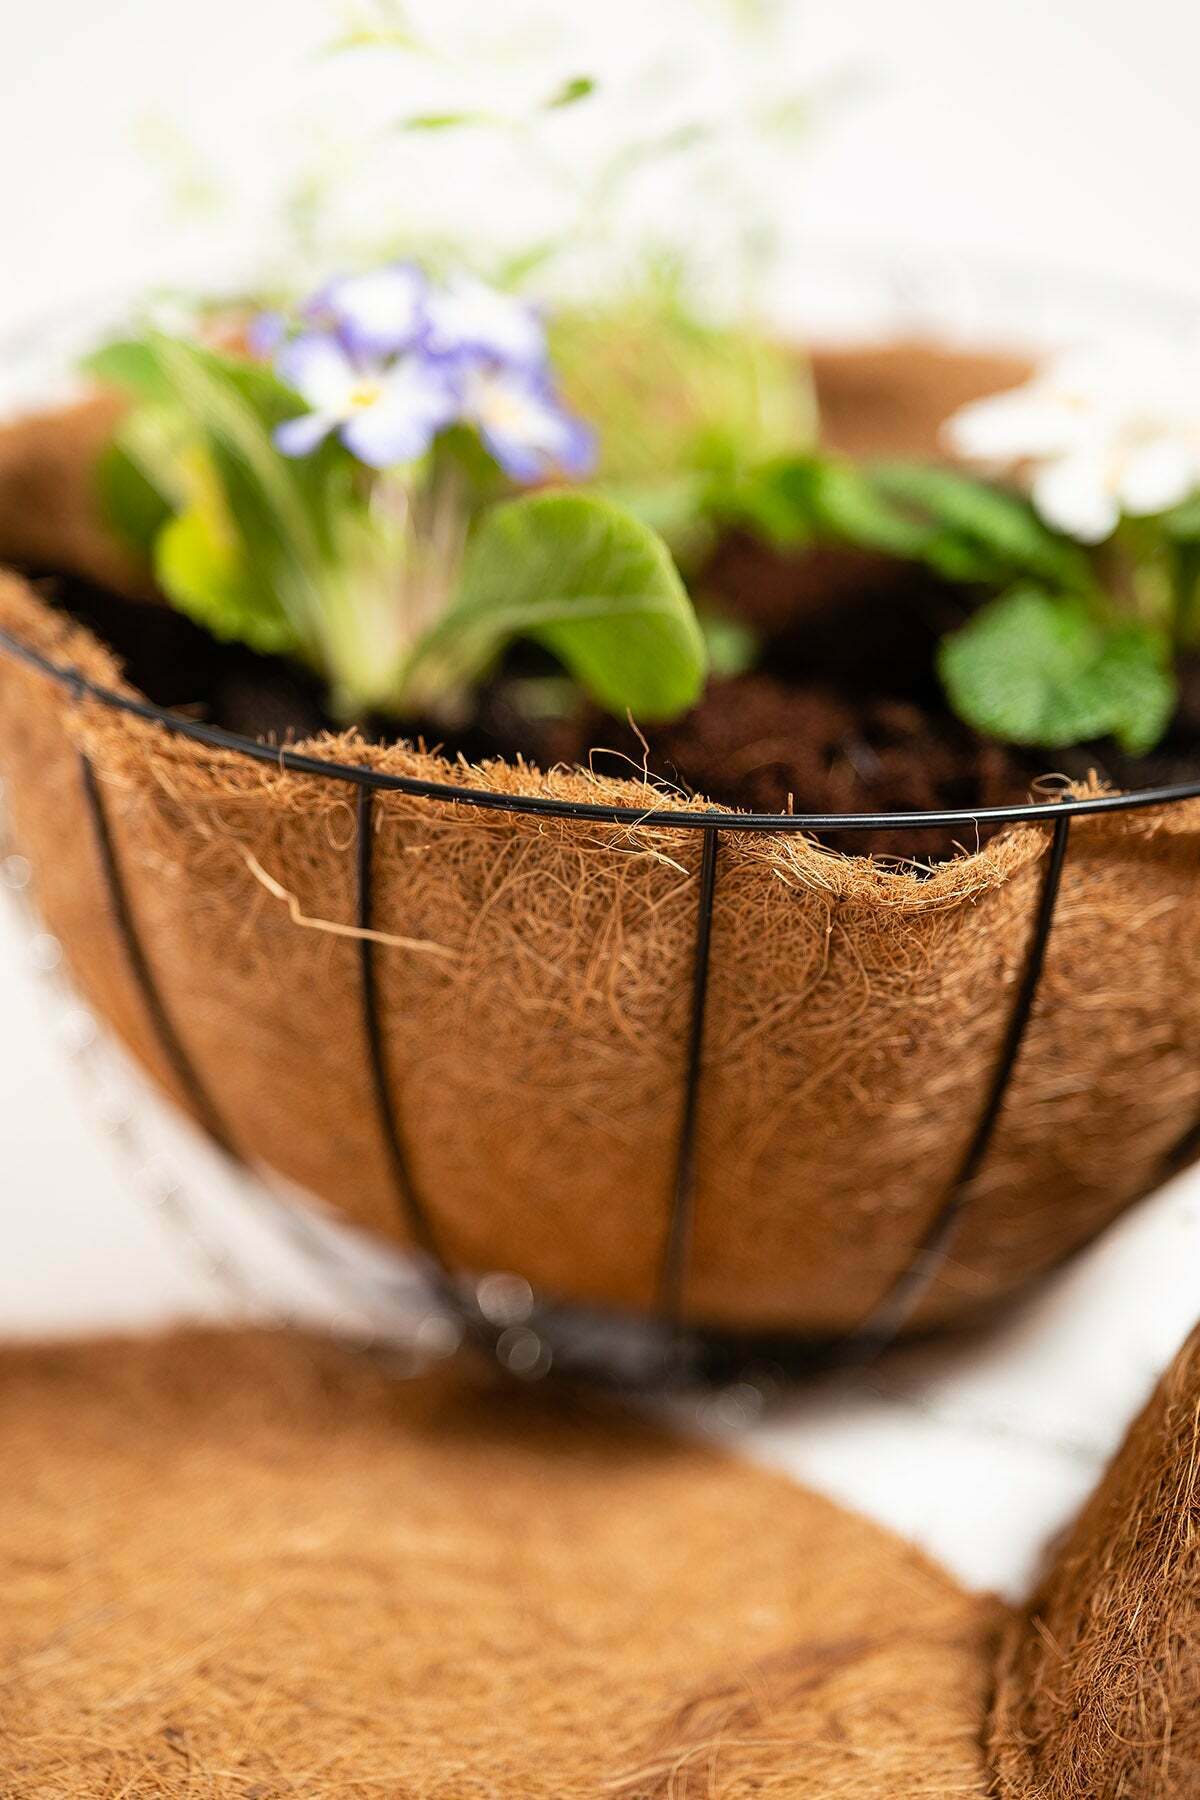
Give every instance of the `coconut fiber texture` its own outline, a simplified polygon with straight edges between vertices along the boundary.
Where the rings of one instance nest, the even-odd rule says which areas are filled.
[[[1001,1660],[991,1746],[1004,1800],[1194,1800],[1200,1793],[1200,1337],[1192,1335],[1134,1427],[1104,1481],[1061,1547],[1027,1614],[1009,1629]]]
[[[892,1535],[785,1481],[592,1406],[489,1385],[460,1370],[401,1383],[337,1349],[283,1336],[195,1334],[166,1339],[7,1350],[0,1357],[0,1572],[0,1792],[17,1800],[283,1800],[691,1800],[783,1795],[815,1800],[949,1800],[988,1793],[981,1746],[1000,1609],[974,1597]]]
[[[452,802],[377,793],[370,815],[375,980],[389,1100],[440,1249],[466,1270],[513,1269],[549,1295],[643,1311],[659,1304],[681,1121],[698,905],[699,833],[485,813]],[[694,1212],[681,1284],[683,1313],[711,1325],[822,1332],[860,1324],[903,1271],[949,1192],[985,1108],[1028,953],[1049,850],[1046,828],[1023,826],[921,876],[790,837],[722,834],[696,1119]],[[244,1160],[273,1169],[375,1233],[408,1238],[369,1063],[356,894],[359,824],[353,787],[210,749],[99,706],[0,655],[0,758],[17,846],[32,862],[37,900],[84,993],[170,1093],[206,1118]],[[1038,1000],[996,1132],[971,1186],[954,1253],[922,1305],[922,1321],[960,1319],[1056,1262],[1157,1182],[1200,1114],[1200,804],[1076,823]],[[90,410],[0,435],[0,560],[32,556],[100,572],[87,467],[105,420]],[[508,793],[663,806],[640,782],[496,763],[471,771],[424,752],[339,738],[308,747],[346,762]],[[121,680],[110,654],[17,577],[0,575],[0,626],[30,646],[111,685]],[[911,353],[826,364],[825,399],[888,379],[896,417],[915,405]],[[155,1005],[135,980],[80,772],[86,754]],[[196,1076],[184,1084],[162,1045],[164,1018]]]

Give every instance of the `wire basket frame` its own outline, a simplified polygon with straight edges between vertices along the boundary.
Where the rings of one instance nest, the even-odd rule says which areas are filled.
[[[877,1356],[908,1324],[948,1255],[974,1180],[985,1161],[1035,1006],[1075,817],[1166,807],[1200,797],[1200,780],[1149,789],[985,808],[839,814],[760,814],[714,809],[641,807],[502,793],[360,767],[269,744],[187,718],[143,699],[103,686],[0,630],[0,653],[25,664],[78,698],[152,723],[170,733],[312,780],[350,784],[356,791],[354,866],[362,1027],[378,1129],[384,1146],[397,1208],[436,1295],[472,1340],[514,1373],[534,1377],[549,1370],[614,1376],[626,1383],[658,1382],[671,1373],[730,1379],[749,1366],[803,1369],[852,1364]],[[701,1330],[686,1322],[683,1303],[692,1227],[696,1169],[696,1129],[704,1072],[705,1024],[714,906],[720,878],[722,834],[936,829],[1018,823],[1045,825],[1049,841],[1022,970],[978,1118],[946,1192],[907,1267],[857,1329],[823,1339]],[[374,936],[374,796],[387,791],[494,812],[700,832],[690,989],[672,1181],[664,1202],[664,1225],[653,1318],[645,1344],[622,1343],[602,1314],[536,1297],[520,1277],[484,1277],[454,1268],[441,1247],[436,1202],[415,1181],[389,1078],[386,1022],[381,1011]],[[175,1026],[139,937],[99,781],[87,754],[81,754],[81,780],[107,894],[124,953],[161,1051],[202,1130],[219,1151],[240,1164],[243,1159]]]

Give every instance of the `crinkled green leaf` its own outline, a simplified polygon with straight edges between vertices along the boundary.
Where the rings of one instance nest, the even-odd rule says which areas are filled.
[[[221,637],[238,639],[261,651],[298,653],[326,672],[337,704],[349,711],[438,702],[490,668],[509,640],[524,635],[545,644],[601,704],[652,719],[681,712],[699,695],[706,666],[705,645],[689,600],[662,540],[630,515],[594,497],[567,493],[537,495],[487,512],[471,540],[456,604],[412,654],[404,643],[398,599],[391,582],[403,582],[402,548],[384,543],[382,524],[367,511],[353,461],[335,440],[303,460],[283,458],[273,443],[273,427],[296,411],[298,402],[268,369],[188,342],[153,335],[104,361],[107,378],[123,380],[143,397],[133,416],[163,427],[174,517],[157,531],[154,562],[160,583],[177,606]],[[136,470],[122,466],[121,479],[132,489]]]
[[[1174,708],[1177,694],[1165,636],[1133,619],[1104,618],[1082,597],[1057,595],[1023,586],[990,601],[939,647],[939,671],[954,710],[968,723],[985,734],[1015,743],[1055,748],[1111,735],[1132,755],[1147,751],[1160,739]]]
[[[418,648],[410,669],[410,687],[436,671],[471,680],[489,669],[510,640],[527,637],[547,647],[602,707],[649,721],[678,715],[695,702],[703,687],[707,663],[704,638],[686,591],[665,545],[653,532],[613,503],[585,494],[560,492],[529,496],[496,507],[484,516],[471,539],[456,602]]]

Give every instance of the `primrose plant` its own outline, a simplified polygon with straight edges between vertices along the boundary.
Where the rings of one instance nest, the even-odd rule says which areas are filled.
[[[824,541],[923,566],[963,600],[963,623],[938,646],[938,670],[949,702],[962,719],[986,736],[1049,750],[1111,736],[1131,755],[1151,750],[1168,727],[1179,696],[1174,666],[1180,653],[1200,649],[1200,354],[1110,348],[1054,359],[1020,388],[974,403],[947,422],[944,442],[956,461],[980,464],[980,474],[930,461],[854,463],[820,449],[773,457],[742,473],[713,497],[722,517],[788,548]]]
[[[105,347],[90,362],[94,373],[132,397],[101,472],[113,521],[148,554],[167,598],[218,636],[303,660],[327,678],[332,707],[339,716],[451,717],[516,637],[544,646],[592,698],[608,710],[653,719],[685,711],[703,687],[707,659],[702,633],[669,552],[651,529],[613,501],[568,486],[593,466],[593,435],[558,397],[542,319],[532,306],[465,273],[436,282],[414,263],[402,263],[332,279],[293,313],[261,313],[232,331],[177,338],[156,332]]]
[[[1045,526],[1078,547],[1078,568],[1066,583],[1026,583],[993,599],[942,650],[942,674],[952,699],[967,719],[995,733],[1048,743],[1074,742],[1109,731],[1131,752],[1151,748],[1168,725],[1177,697],[1173,660],[1200,644],[1200,346],[1130,340],[1074,350],[1050,359],[1022,386],[965,407],[946,424],[946,444],[961,456],[1028,490],[1031,508]]]

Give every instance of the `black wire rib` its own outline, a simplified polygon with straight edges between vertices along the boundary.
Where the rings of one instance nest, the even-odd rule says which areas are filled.
[[[93,765],[85,753],[80,756],[83,791],[90,816],[107,893],[126,958],[160,1048],[191,1111],[213,1144],[231,1159],[238,1160],[230,1133],[183,1045],[151,969],[132,912],[101,789]]]
[[[1069,842],[1070,816],[1064,815],[1055,822],[1023,973],[980,1118],[971,1137],[946,1198],[920,1242],[909,1265],[846,1347],[850,1358],[870,1359],[892,1342],[911,1317],[943,1265],[967,1205],[970,1186],[990,1146],[1029,1023],[1040,984]]]
[[[1138,791],[988,808],[842,814],[756,813],[723,810],[652,808],[570,801],[547,795],[508,794],[403,775],[318,757],[261,742],[186,717],[91,681],[78,670],[55,663],[0,629],[0,649],[72,691],[74,695],[157,725],[172,734],[281,769],[349,783],[361,789],[395,792],[493,811],[642,827],[652,826],[710,831],[718,826],[743,832],[788,834],[827,831],[943,829],[1042,821],[1053,823],[1061,818],[1136,810],[1200,797],[1200,780]]]
[[[694,941],[691,1004],[687,1043],[684,1088],[678,1135],[673,1187],[659,1281],[659,1309],[666,1322],[677,1325],[681,1320],[694,1213],[697,1116],[720,832],[714,827],[705,833],[699,870],[698,908]]]
[[[410,1168],[391,1091],[381,1023],[374,939],[368,935],[373,929],[373,866],[374,860],[373,797],[370,788],[360,787],[357,800],[357,920],[363,1020],[375,1107],[395,1195],[402,1214],[419,1249],[434,1263],[444,1281],[453,1285],[453,1275],[439,1249],[436,1234]]]

